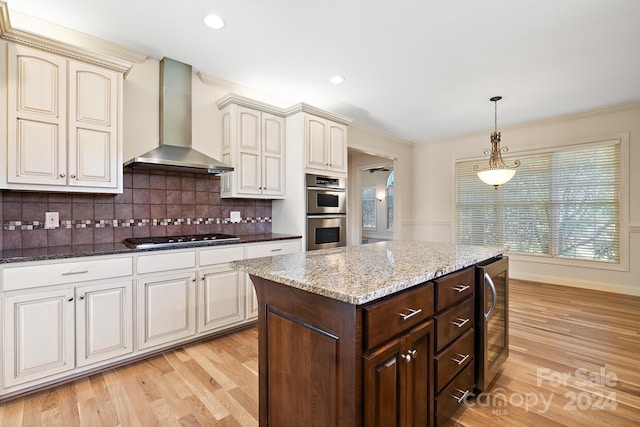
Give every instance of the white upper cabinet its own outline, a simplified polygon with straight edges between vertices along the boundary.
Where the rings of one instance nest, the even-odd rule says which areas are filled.
[[[222,114],[222,162],[234,167],[235,171],[221,175],[221,197],[265,198],[270,199],[285,197],[285,121],[283,112],[273,107],[233,95],[229,95],[217,102]]]
[[[300,179],[304,180],[304,173],[329,175],[343,177],[347,177],[347,129],[351,119],[319,109],[304,103],[300,103],[286,110],[287,136],[287,143],[291,146],[300,148],[295,150],[295,157],[303,164],[299,171]]]
[[[308,114],[305,117],[305,139],[306,161],[305,165],[307,172],[314,173],[320,172],[324,173],[329,172],[340,175],[347,175],[347,128],[345,125],[338,123],[319,117]]]
[[[10,20],[6,3],[0,2],[0,45],[0,57],[4,58],[0,71],[0,148],[5,154],[0,161],[0,189],[100,193],[122,193],[123,77],[134,64],[143,61],[148,56],[97,38],[49,23],[44,23],[17,13],[16,28]]]
[[[117,192],[122,190],[122,161],[121,120],[119,116],[122,102],[122,74],[103,68],[70,60],[31,48],[9,44],[8,51],[7,91],[8,95],[8,128],[5,189]]]

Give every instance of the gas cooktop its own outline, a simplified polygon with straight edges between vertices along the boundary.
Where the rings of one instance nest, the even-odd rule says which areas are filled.
[[[182,246],[220,242],[236,241],[241,239],[235,236],[226,234],[204,234],[190,235],[174,236],[152,237],[130,238],[125,239],[123,242],[127,247],[138,249],[142,249],[157,248],[173,246]]]

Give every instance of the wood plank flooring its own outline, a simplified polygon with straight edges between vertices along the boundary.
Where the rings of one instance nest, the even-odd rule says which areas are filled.
[[[485,395],[478,396],[464,411],[459,411],[447,427],[552,426],[636,426],[640,424],[640,298],[512,280],[510,292],[510,355],[501,375]],[[104,372],[63,385],[0,404],[0,426],[226,426],[258,426],[257,329],[250,328],[229,335],[190,345],[126,366]]]
[[[481,427],[520,426],[640,426],[640,298],[636,297],[521,281],[510,280],[510,354],[501,374],[484,395],[480,395],[463,411],[458,412],[449,426]]]

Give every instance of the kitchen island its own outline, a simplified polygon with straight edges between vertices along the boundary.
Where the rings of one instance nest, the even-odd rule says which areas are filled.
[[[472,265],[502,255],[505,248],[471,246],[426,242],[394,241],[233,262],[232,266],[249,273],[256,289],[258,299],[260,410],[260,426],[314,426],[406,425],[417,426],[443,424],[457,407],[451,405],[451,401],[461,403],[473,388],[473,330],[475,275]],[[464,360],[451,369],[437,362],[448,351],[464,347],[471,343],[471,349]],[[451,399],[449,388],[462,394]]]

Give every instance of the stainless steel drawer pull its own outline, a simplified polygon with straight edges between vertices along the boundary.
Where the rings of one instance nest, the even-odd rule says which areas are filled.
[[[468,318],[465,319],[461,318],[457,318],[456,321],[452,321],[451,323],[455,325],[455,326],[459,328],[463,326],[469,322],[471,320]]]
[[[452,398],[458,402],[456,403],[462,403],[466,398],[470,392],[469,390],[465,390],[457,389],[455,390],[459,393],[463,393],[461,397],[454,396],[456,395],[451,395]]]
[[[408,308],[406,309],[410,312],[407,314],[401,313],[397,313],[402,317],[402,320],[406,320],[422,312],[422,309],[414,309]]]
[[[470,285],[458,285],[458,286],[451,288],[454,290],[459,293],[460,293],[470,288]]]
[[[451,360],[455,362],[458,365],[460,365],[466,361],[470,356],[469,354],[466,355],[458,354],[457,355],[460,359],[451,358]]]
[[[282,248],[279,248],[275,249],[271,249],[270,252],[277,252],[282,251]]]
[[[88,273],[88,270],[80,270],[82,271],[68,272],[62,273],[63,276],[73,275],[84,274]]]

